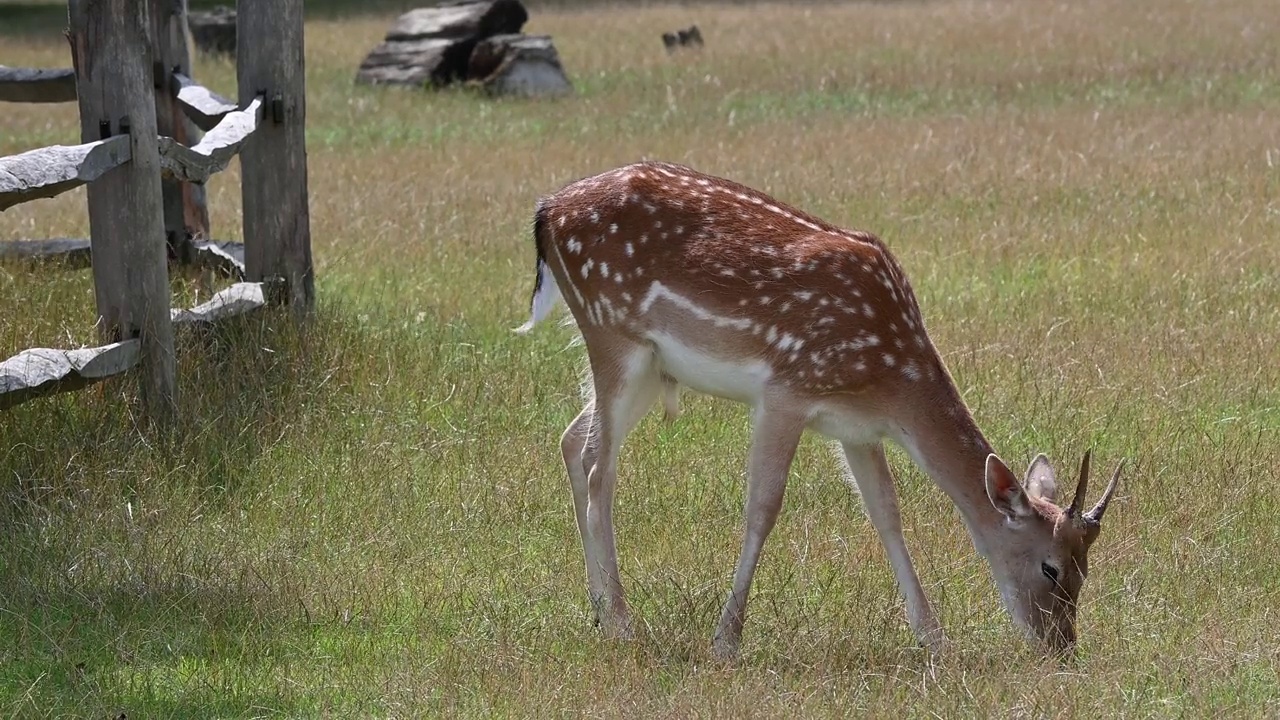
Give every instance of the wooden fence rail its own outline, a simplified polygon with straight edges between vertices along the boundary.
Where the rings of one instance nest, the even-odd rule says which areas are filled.
[[[76,101],[76,85],[73,71],[68,68],[48,69],[17,68],[0,66],[0,101],[24,103],[56,103]]]
[[[305,314],[314,304],[304,134],[305,106],[302,35],[302,0],[238,0],[238,33],[249,34],[246,23],[258,23],[258,48],[246,52],[243,42],[237,66],[242,107],[191,81],[185,28],[186,0],[68,0],[73,70],[69,72],[0,67],[0,101],[79,102],[82,145],[41,148],[0,159],[0,210],[86,185],[91,240],[0,243],[0,259],[32,256],[31,245],[72,258],[91,257],[102,347],[66,351],[46,348],[23,351],[0,364],[0,409],[53,392],[72,390],[137,366],[140,370],[140,394],[146,415],[165,424],[177,415],[173,326],[215,320],[283,299]],[[239,153],[242,158],[242,193],[245,199],[244,247],[208,242],[202,239],[203,184]],[[242,280],[198,308],[171,310],[167,256],[174,255]]]

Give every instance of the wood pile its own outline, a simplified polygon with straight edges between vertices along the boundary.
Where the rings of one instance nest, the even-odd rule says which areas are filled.
[[[518,0],[454,0],[432,7],[415,9],[400,16],[386,35],[384,41],[372,50],[361,64],[356,76],[356,83],[399,85],[430,88],[441,88],[457,84],[475,84],[492,93],[531,96],[564,94],[573,90],[549,35],[522,35],[521,29],[528,19],[528,12]]]

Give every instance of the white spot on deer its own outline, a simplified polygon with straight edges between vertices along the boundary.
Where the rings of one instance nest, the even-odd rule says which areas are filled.
[[[710,181],[706,179],[700,179],[697,181],[700,186],[706,187],[710,186]]]
[[[802,301],[807,301],[811,299],[815,294],[811,291],[803,290],[801,291],[797,291],[793,293],[795,297]]]
[[[894,356],[888,353],[883,353],[882,358],[886,366],[893,367],[896,362]]]
[[[835,322],[835,318],[831,316],[825,316],[817,320],[815,324],[818,326],[821,326],[833,324]]]
[[[817,225],[809,221],[802,218],[795,218],[798,223],[807,228],[818,232],[821,228]]]
[[[684,232],[684,227],[682,226],[676,226],[674,229],[674,233],[677,235],[682,235]]]
[[[825,297],[820,297],[818,301],[818,305],[824,307],[828,305],[830,301]]]
[[[867,369],[867,365],[865,361],[859,360],[853,366],[856,371],[861,372],[865,371]]]
[[[618,223],[610,223],[609,230],[610,234],[616,234],[618,230]]]
[[[776,267],[772,269],[771,273],[774,279],[782,279],[783,275],[782,269]]]
[[[619,271],[613,276],[617,284],[622,284],[624,280],[624,274]]]
[[[598,223],[600,219],[600,213],[593,208],[589,208],[590,218],[592,223]]]
[[[771,296],[767,295],[763,295],[758,298],[758,302],[762,305],[768,305],[771,301]]]
[[[633,298],[629,293],[625,291],[621,293],[621,297],[625,303],[631,303]],[[621,272],[616,276],[621,278]],[[621,282],[621,280],[618,281]]]
[[[588,258],[581,267],[581,274],[584,279],[588,278],[591,267],[594,265],[594,260]]]
[[[625,252],[628,257],[634,256],[634,248],[633,243],[629,242],[624,245]]]
[[[863,303],[862,307],[863,313],[867,318],[874,318],[875,314],[874,310],[871,305],[867,303]]]
[[[778,335],[776,327],[770,326],[767,331],[766,335],[766,339],[771,345],[778,337]]]
[[[566,244],[567,247],[571,253],[576,254],[580,253],[583,247],[581,242],[576,239],[576,237],[571,237]]]
[[[719,274],[726,277],[734,277],[736,274],[734,270],[727,268],[721,270]]]
[[[795,363],[799,357],[799,352],[792,352],[788,358],[789,362]]]
[[[913,361],[906,364],[903,369],[903,373],[906,378],[914,382],[919,380],[922,376],[921,372]]]
[[[866,344],[871,347],[880,346],[881,340],[878,335],[872,334],[866,337]]]
[[[661,239],[663,240],[667,240],[669,236],[669,234],[666,230],[661,233]]]
[[[600,271],[603,277],[606,279],[609,277],[608,262],[600,262]]]
[[[777,344],[780,350],[786,351],[790,349],[795,339],[790,333],[784,333],[777,339]]]
[[[649,202],[645,202],[644,205],[645,210],[650,214],[655,214],[658,210],[657,206]]]
[[[635,275],[638,277],[643,275],[644,273],[644,268],[642,267],[636,267],[635,271]]]
[[[784,313],[789,311],[792,306],[792,301],[785,301],[780,308],[780,312]]]
[[[558,219],[558,227],[564,227],[567,219],[565,215],[561,215]]]
[[[661,229],[662,227],[662,221],[660,220],[655,220],[653,227],[655,229]]]

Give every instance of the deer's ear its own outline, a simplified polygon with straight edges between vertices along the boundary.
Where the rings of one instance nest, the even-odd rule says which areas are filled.
[[[1045,455],[1039,454],[1032,462],[1028,468],[1024,484],[1026,492],[1031,496],[1052,502],[1056,500],[1056,476]]]
[[[1026,493],[1015,476],[995,454],[990,454],[986,460],[985,478],[986,490],[992,505],[1009,519],[1016,519],[1026,517],[1032,513]]]

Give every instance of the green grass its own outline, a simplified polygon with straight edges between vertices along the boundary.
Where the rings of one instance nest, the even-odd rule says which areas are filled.
[[[1066,5],[966,2],[548,9],[535,12],[528,31],[552,33],[579,92],[558,102],[489,101],[463,91],[432,94],[352,86],[353,70],[394,17],[394,3],[347,14],[339,3],[314,10],[307,26],[310,187],[319,312],[308,329],[268,312],[179,340],[180,428],[167,438],[137,428],[129,378],[0,412],[0,717],[756,717],[1273,717],[1280,712],[1280,522],[1280,213],[1279,28],[1266,1],[1086,3]],[[952,506],[902,452],[892,450],[909,546],[955,650],[934,664],[911,638],[886,557],[828,447],[806,438],[754,586],[740,664],[712,663],[708,643],[739,547],[747,420],[743,407],[686,394],[684,415],[671,425],[649,416],[624,447],[617,511],[621,570],[640,625],[633,643],[606,642],[590,624],[580,548],[556,438],[577,411],[582,352],[554,322],[520,338],[531,282],[533,201],[569,180],[644,156],[677,160],[754,185],[836,222],[883,235],[912,279],[932,335],[987,436],[1016,467],[1043,450],[1066,475],[1089,446],[1100,472],[1129,459],[1082,596],[1080,657],[1067,667],[1045,660],[1016,636]],[[0,265],[0,357],[30,346],[72,347],[94,341],[91,274]],[[5,106],[0,154],[77,139],[75,106]],[[83,190],[0,214],[0,238],[85,236]],[[8,65],[66,65],[62,38],[14,29],[1,59]],[[216,237],[240,239],[238,169],[236,163],[208,186]],[[667,58],[657,34],[696,21],[709,41],[703,54]],[[201,59],[196,76],[234,95],[234,68]],[[190,283],[174,279],[175,305],[200,300]]]

